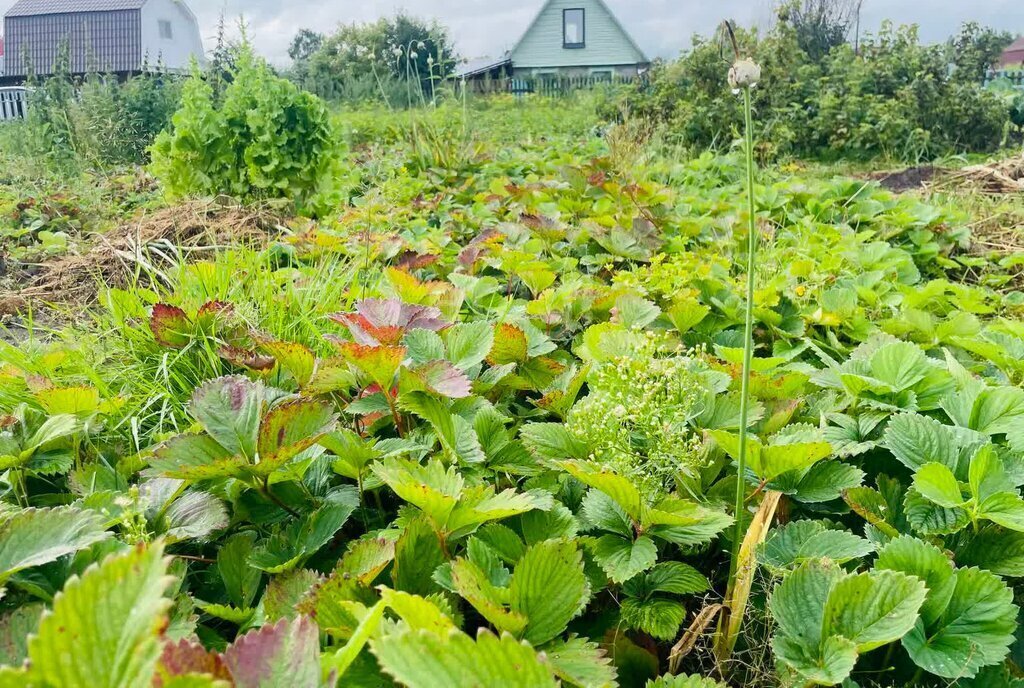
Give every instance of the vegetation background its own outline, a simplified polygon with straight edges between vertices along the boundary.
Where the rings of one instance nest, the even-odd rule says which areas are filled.
[[[942,46],[922,46],[909,26],[850,41],[852,3],[809,0],[784,5],[772,30],[695,39],[693,49],[629,86],[601,86],[557,97],[476,95],[452,75],[457,59],[443,28],[407,15],[294,39],[291,68],[279,71],[222,34],[207,66],[184,79],[155,70],[121,83],[96,73],[78,81],[63,72],[34,84],[29,118],[0,128],[0,686],[390,686],[645,686],[649,688],[844,685],[1020,688],[1024,654],[1019,622],[1024,566],[1024,173],[1021,90],[991,79],[986,68],[1011,37],[969,24]],[[761,65],[757,87],[728,73],[748,56]]]

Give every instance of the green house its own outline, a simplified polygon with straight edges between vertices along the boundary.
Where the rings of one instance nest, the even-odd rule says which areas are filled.
[[[498,60],[488,59],[470,62],[459,71],[459,75],[468,79],[494,79],[511,76],[516,79],[581,77],[600,78],[631,78],[643,73],[649,67],[649,60],[603,0],[547,0],[514,47]]]

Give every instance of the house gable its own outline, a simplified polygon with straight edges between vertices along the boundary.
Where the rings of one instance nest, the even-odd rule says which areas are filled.
[[[204,54],[200,31],[196,17],[185,3],[180,0],[149,0],[142,9],[141,16],[144,58],[151,68],[158,63],[167,69],[174,71],[189,71],[193,59],[203,63]]]
[[[92,71],[126,74],[161,64],[170,70],[187,71],[193,58],[203,61],[203,49],[198,22],[184,0],[19,0],[5,15],[4,22],[8,53],[6,76],[12,79],[23,79],[30,74],[47,75],[52,73],[63,41],[67,41],[71,74],[81,74]]]
[[[548,0],[520,40],[510,53],[511,60],[516,69],[578,67],[600,67],[614,65],[636,65],[648,63],[646,57],[602,0]],[[566,46],[564,41],[563,24],[566,10],[583,10],[583,37],[582,46]]]

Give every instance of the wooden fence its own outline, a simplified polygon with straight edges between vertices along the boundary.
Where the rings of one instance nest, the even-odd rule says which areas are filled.
[[[997,80],[1005,80],[1015,87],[1020,89],[1024,89],[1024,69],[1012,69],[1010,70],[990,70],[986,76],[985,84],[988,85]]]
[[[28,90],[22,87],[4,87],[0,89],[0,121],[5,121],[18,119],[22,119],[26,116],[28,104],[27,99]]]
[[[564,96],[577,91],[629,83],[639,77],[608,76],[594,75],[574,77],[552,75],[526,78],[518,77],[505,77],[494,79],[482,79],[466,81],[466,87],[471,93],[482,94],[492,94],[507,93],[515,95],[535,94],[552,97]]]

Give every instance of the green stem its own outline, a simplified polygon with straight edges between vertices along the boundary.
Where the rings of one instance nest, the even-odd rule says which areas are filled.
[[[736,526],[732,546],[732,557],[730,573],[730,579],[735,578],[741,544],[744,536],[742,513],[745,508],[745,489],[746,457],[749,410],[749,388],[753,349],[753,308],[754,298],[757,238],[754,191],[754,168],[751,94],[749,88],[743,88],[745,126],[746,168],[747,173],[746,186],[748,206],[748,241],[744,352],[741,382],[741,395],[739,441],[739,451],[737,459],[737,479],[734,514],[736,519]]]
[[[289,506],[270,491],[269,478],[260,483],[256,483],[260,486],[257,489],[270,501],[290,515],[295,518],[302,518],[301,514]]]

